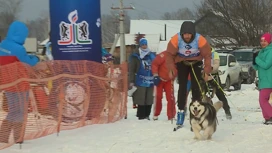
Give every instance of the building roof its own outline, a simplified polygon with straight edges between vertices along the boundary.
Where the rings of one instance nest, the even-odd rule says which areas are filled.
[[[194,23],[194,20],[131,20],[130,25],[130,34],[139,34],[137,33],[144,34],[158,34],[160,35],[162,40],[170,40],[172,36],[179,32],[180,30],[181,24],[185,21],[193,21]]]

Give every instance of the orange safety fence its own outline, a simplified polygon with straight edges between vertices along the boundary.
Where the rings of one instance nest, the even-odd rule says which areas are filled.
[[[49,135],[54,133],[58,133],[62,130],[75,129],[86,125],[97,124],[101,124],[114,122],[126,117],[127,111],[127,91],[128,73],[127,62],[120,65],[114,65],[110,66],[90,61],[50,61],[46,62],[42,62],[33,67],[23,63],[17,62],[0,67],[0,150],[17,143],[21,143],[26,140],[30,140]]]

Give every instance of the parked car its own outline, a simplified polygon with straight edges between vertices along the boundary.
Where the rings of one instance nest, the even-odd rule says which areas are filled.
[[[216,52],[221,53],[232,53],[233,50],[225,49],[216,49],[215,48]]]
[[[224,90],[229,90],[230,86],[233,86],[235,90],[240,90],[241,88],[242,79],[241,72],[241,67],[239,63],[237,61],[235,57],[231,54],[223,53],[219,53],[220,60],[219,73],[220,78],[222,85],[224,88]]]
[[[241,66],[242,68],[242,73],[241,71],[243,82],[243,83],[250,84],[254,83],[256,75],[256,71],[253,68],[253,52],[257,49],[250,48],[252,49],[241,49],[235,50],[231,53],[234,55]]]

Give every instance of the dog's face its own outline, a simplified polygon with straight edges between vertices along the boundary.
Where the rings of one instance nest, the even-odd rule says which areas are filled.
[[[201,102],[195,101],[190,104],[190,108],[188,109],[190,109],[190,113],[194,116],[198,118],[203,114],[205,110],[205,107]]]

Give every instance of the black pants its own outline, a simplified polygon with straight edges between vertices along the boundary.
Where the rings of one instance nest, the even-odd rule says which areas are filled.
[[[220,78],[218,74],[214,75],[213,74],[214,79],[218,82],[217,83],[213,80],[209,81],[208,82],[211,87],[215,88],[216,92],[215,93],[218,99],[223,102],[223,108],[225,112],[229,112],[230,110],[230,108],[227,100],[223,91],[221,90],[222,88],[221,82]],[[220,85],[221,89],[219,87],[218,85]]]
[[[178,109],[183,111],[186,104],[187,98],[187,88],[188,76],[190,73],[191,79],[192,98],[192,101],[199,100],[199,102],[202,98],[201,93],[201,91],[197,82],[202,82],[203,80],[201,72],[202,70],[203,65],[202,61],[200,61],[196,63],[192,66],[184,64],[184,62],[181,62],[177,63],[178,77],[179,88],[178,93],[178,99],[177,97],[178,105]],[[194,70],[195,74],[193,72],[192,67]],[[195,75],[196,75],[197,78],[195,78]]]
[[[150,116],[151,112],[152,105],[138,105],[137,112],[137,117],[140,119],[144,119]]]

